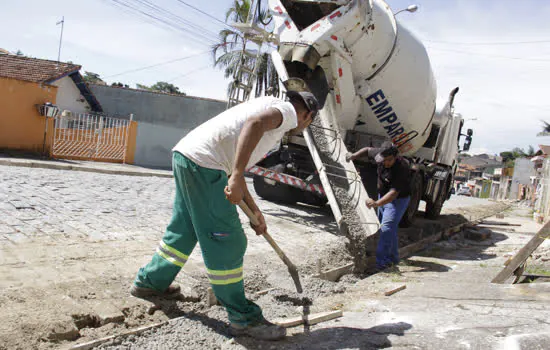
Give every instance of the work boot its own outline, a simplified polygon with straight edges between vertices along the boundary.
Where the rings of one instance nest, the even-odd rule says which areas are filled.
[[[135,297],[139,298],[156,297],[162,297],[166,298],[171,299],[178,297],[180,293],[181,289],[179,285],[175,284],[170,285],[167,289],[163,291],[159,291],[151,288],[141,287],[133,284],[130,290],[130,294]]]
[[[257,323],[247,326],[243,326],[232,323],[230,326],[231,335],[236,336],[249,336],[256,339],[273,341],[271,340],[280,340],[286,336],[286,330],[285,328],[269,322],[265,319]]]

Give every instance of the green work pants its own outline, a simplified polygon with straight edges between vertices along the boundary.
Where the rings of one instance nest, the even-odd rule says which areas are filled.
[[[134,283],[138,286],[163,291],[167,289],[188,259],[198,241],[200,245],[208,276],[216,297],[228,312],[229,322],[245,326],[262,320],[262,312],[259,306],[246,299],[244,291],[243,276],[243,258],[248,243],[235,206],[225,198],[224,189],[228,181],[227,175],[223,171],[205,168],[199,166],[178,152],[173,152],[173,169],[176,187],[175,199],[172,219],[151,261],[144,267],[140,269]]]

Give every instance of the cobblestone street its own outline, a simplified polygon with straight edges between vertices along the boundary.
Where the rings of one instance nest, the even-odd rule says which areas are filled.
[[[22,243],[38,239],[42,240],[85,239],[92,241],[111,240],[136,240],[162,233],[170,217],[172,200],[174,188],[172,179],[168,178],[98,174],[86,172],[0,166],[0,239],[16,243]]]

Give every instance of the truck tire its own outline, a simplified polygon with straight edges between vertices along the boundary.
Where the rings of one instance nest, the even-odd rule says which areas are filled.
[[[254,189],[260,197],[269,201],[277,202],[285,204],[295,204],[300,198],[300,190],[279,182],[274,181],[258,175],[254,175],[253,180]],[[284,169],[284,165],[279,164],[268,168],[271,170],[280,172]]]
[[[410,201],[406,211],[401,220],[399,226],[402,227],[407,227],[411,226],[414,222],[415,218],[419,205],[421,199],[423,194],[423,186],[421,174],[417,171],[414,171],[411,178],[411,192]]]
[[[307,191],[303,191],[298,199],[298,201],[309,205],[321,207],[325,206],[327,204],[328,200],[326,197],[322,197],[313,193]]]
[[[449,185],[449,177],[443,183],[435,200],[426,200],[426,207],[425,218],[434,220],[439,217],[444,203],[447,197],[447,193]]]

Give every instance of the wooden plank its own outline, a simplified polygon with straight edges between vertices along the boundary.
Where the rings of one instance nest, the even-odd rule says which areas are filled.
[[[428,245],[432,243],[436,242],[440,240],[442,236],[442,232],[433,235],[425,238],[420,241],[417,242],[406,246],[400,249],[399,250],[399,257],[401,258],[405,258],[413,254],[414,253],[423,249]]]
[[[521,226],[521,224],[514,224],[506,222],[490,221],[483,220],[479,222],[481,225],[494,226]]]
[[[94,340],[89,342],[76,345],[70,348],[72,350],[88,350],[107,342],[120,336],[137,335],[151,329],[157,328],[168,323],[168,321],[163,322],[147,326],[140,327],[132,330],[115,335],[110,336]]]
[[[405,289],[406,289],[406,285],[403,285],[401,286],[385,292],[384,295],[386,296],[390,296],[396,293]]]
[[[329,270],[323,272],[319,274],[314,276],[315,277],[326,280],[334,282],[338,280],[343,275],[351,273],[353,271],[354,265],[353,263],[349,263],[349,264]]]
[[[277,289],[275,288],[270,288],[256,292],[256,295],[261,296],[267,294],[272,291]]]
[[[505,268],[490,282],[495,283],[503,283],[509,278],[513,275],[514,271],[520,267],[528,258],[544,241],[550,237],[550,220],[539,231],[525,246],[521,248],[519,252],[515,255]]]
[[[308,325],[312,325],[323,322],[344,316],[342,310],[335,310],[337,311],[332,311],[312,314],[306,317]],[[286,328],[298,326],[304,323],[304,317],[300,316],[291,318],[278,320],[273,322],[278,325]]]

